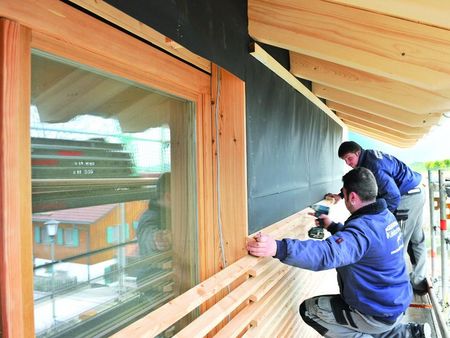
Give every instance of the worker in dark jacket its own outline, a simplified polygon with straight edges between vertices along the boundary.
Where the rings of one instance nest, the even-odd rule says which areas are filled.
[[[345,204],[351,215],[344,225],[332,222],[326,215],[321,215],[324,226],[332,235],[323,241],[288,239],[277,241],[266,235],[259,234],[248,242],[247,247],[250,254],[257,256],[272,256],[287,264],[314,271],[336,268],[340,291],[339,295],[320,296],[305,300],[300,307],[300,313],[305,322],[324,336],[336,338],[361,337],[428,337],[430,329],[429,324],[401,323],[404,313],[413,297],[403,254],[403,239],[401,230],[394,216],[386,207],[386,202],[382,199],[376,200],[377,187],[374,175],[368,169],[358,168],[350,171],[343,178],[343,189]]]
[[[170,172],[165,172],[159,178],[156,187],[156,193],[155,197],[150,199],[149,202],[148,208],[141,216],[139,220],[136,233],[139,247],[139,251],[141,256],[149,255],[158,252],[165,251],[171,248],[170,223]]]
[[[346,162],[351,168],[362,167],[371,170],[376,179],[378,187],[378,196],[386,200],[388,209],[394,213],[398,210],[408,210],[408,218],[405,222],[403,228],[403,236],[405,245],[405,249],[409,255],[412,266],[412,271],[410,274],[410,279],[414,290],[419,293],[423,293],[427,291],[426,273],[426,257],[427,253],[424,232],[422,228],[423,216],[423,209],[425,201],[425,195],[423,187],[421,184],[421,175],[413,171],[404,163],[393,156],[376,150],[368,150],[362,149],[360,145],[352,141],[346,141],[341,144],[338,151],[338,156]],[[342,194],[330,194],[338,201],[342,196]]]

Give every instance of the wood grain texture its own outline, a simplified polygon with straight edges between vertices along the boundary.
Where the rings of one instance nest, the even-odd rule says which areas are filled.
[[[429,132],[430,127],[413,127],[384,118],[356,109],[340,104],[328,101],[327,105],[336,112],[336,114],[342,118],[349,118],[353,117],[361,119],[369,122],[373,124],[381,127],[385,127],[394,131],[396,131],[406,136],[420,137]]]
[[[341,90],[401,109],[407,110],[412,113],[425,114],[432,112],[444,112],[450,109],[450,90],[440,94],[429,90],[422,89],[405,83],[396,81],[383,77],[320,59],[291,52],[291,72],[296,76],[318,83]]]
[[[31,224],[31,183],[29,122],[30,92],[30,45],[31,35],[29,30],[17,23],[4,19],[0,19],[0,69],[1,75],[0,104],[0,205],[2,212],[0,216],[0,254],[1,258],[0,273],[1,279],[0,294],[2,321],[2,336],[7,337],[34,337],[33,312],[32,231]]]
[[[314,83],[312,87],[313,93],[319,97],[326,99],[328,106],[330,101],[334,102],[356,109],[367,112],[374,115],[414,127],[430,127],[436,124],[441,120],[442,113],[416,114],[400,109],[375,101],[356,95],[334,88]]]
[[[441,27],[446,29],[450,29],[450,22],[447,14],[450,12],[450,2],[439,0],[398,0],[394,1],[376,0],[326,0],[324,1],[345,5],[362,9],[385,15],[387,15],[408,20],[412,22],[418,22],[432,26]]]
[[[392,145],[401,148],[407,148],[411,147],[416,144],[418,140],[405,140],[401,138],[396,137],[392,135],[381,132],[377,129],[369,128],[364,125],[350,121],[347,122],[349,129],[358,133],[372,138]]]
[[[258,0],[249,0],[249,34],[258,41],[329,61],[419,87],[428,90],[436,90],[450,87],[450,31],[435,27],[359,9],[319,0],[278,0],[274,1]]]

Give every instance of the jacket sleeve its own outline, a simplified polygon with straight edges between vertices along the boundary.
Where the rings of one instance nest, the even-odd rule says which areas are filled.
[[[280,261],[286,264],[297,267],[315,271],[325,270],[345,266],[359,261],[364,255],[369,247],[369,239],[358,227],[346,226],[344,231],[337,232],[323,241],[311,240],[284,239],[277,242],[277,252],[274,257],[280,259]]]
[[[382,198],[386,201],[388,209],[393,212],[397,209],[400,203],[401,195],[399,190],[394,180],[391,176],[387,174],[383,171],[379,170],[379,171],[374,172],[378,187],[379,191],[378,192],[378,196]]]
[[[342,223],[339,223],[333,222],[328,226],[327,230],[333,235],[337,232],[343,230],[344,226]]]

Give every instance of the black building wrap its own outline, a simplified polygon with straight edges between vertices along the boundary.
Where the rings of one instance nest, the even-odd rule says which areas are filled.
[[[342,138],[342,128],[322,111],[249,54],[248,47],[251,40],[248,34],[247,1],[237,0],[224,1],[220,0],[135,0],[131,1],[115,0],[106,0],[106,2],[172,39],[197,54],[226,69],[246,82],[247,153],[249,233],[257,231],[321,199],[326,192],[340,190],[343,170],[343,162],[337,158],[337,150]],[[280,62],[285,68],[289,69],[289,55],[287,51],[263,45],[264,49]]]

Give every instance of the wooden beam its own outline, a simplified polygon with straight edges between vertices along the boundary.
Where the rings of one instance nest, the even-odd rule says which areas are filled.
[[[209,73],[211,73],[211,62],[191,52],[187,49],[153,29],[139,21],[117,9],[102,0],[68,0],[83,8],[128,31],[180,58],[188,62]]]
[[[266,52],[258,44],[254,43],[250,45],[250,54],[267,67],[289,84],[295,89],[302,94],[309,100],[345,129],[345,126],[327,106],[320,100],[294,76],[280,64],[270,55]]]
[[[373,100],[402,109],[415,113],[424,114],[432,112],[444,112],[450,110],[450,91],[444,94],[440,94],[386,78],[313,57],[290,52],[291,71],[295,76],[303,78]]]
[[[432,26],[440,27],[446,29],[450,29],[450,23],[448,15],[450,12],[450,2],[439,0],[397,0],[393,1],[377,0],[323,0],[325,1],[354,7],[378,13],[408,20],[413,22],[426,24]]]
[[[339,103],[357,109],[394,121],[403,123],[413,127],[426,126],[431,126],[438,123],[442,115],[441,113],[417,114],[397,108],[375,101],[334,88],[315,83],[312,83],[312,92],[319,97]]]
[[[349,125],[349,130],[371,138],[378,141],[400,148],[409,148],[414,146],[417,142],[400,142],[391,138],[382,135],[378,133],[374,133],[367,130],[362,129],[355,125]]]
[[[31,337],[35,335],[34,329],[33,308],[32,227],[31,212],[31,166],[29,118],[30,118],[30,84],[31,74],[30,69],[31,59],[30,52],[31,34],[30,30],[15,22],[0,18],[0,140],[0,204],[0,252],[0,299],[2,320],[1,325],[1,332],[3,337]]]
[[[258,41],[346,66],[430,90],[450,87],[450,31],[350,7],[318,0],[276,0],[272,1],[256,0],[248,0],[249,34]]]
[[[406,140],[416,140],[422,137],[424,135],[411,135],[400,132],[388,127],[381,126],[365,119],[353,115],[337,112],[336,114],[343,120],[347,123],[351,122],[360,124],[362,126],[373,129],[386,134],[390,136],[395,136],[401,139]]]
[[[413,127],[381,117],[353,108],[337,103],[331,101],[327,101],[327,106],[334,111],[338,112],[337,116],[341,116],[344,118],[350,116],[354,116],[360,119],[366,120],[373,124],[391,129],[402,133],[408,135],[412,135],[420,137],[429,132],[431,127]]]
[[[364,135],[398,147],[405,148],[410,147],[417,143],[417,140],[405,140],[401,138],[396,137],[392,135],[381,132],[377,129],[373,129],[364,125],[350,121],[347,121],[348,128],[363,135]]]

